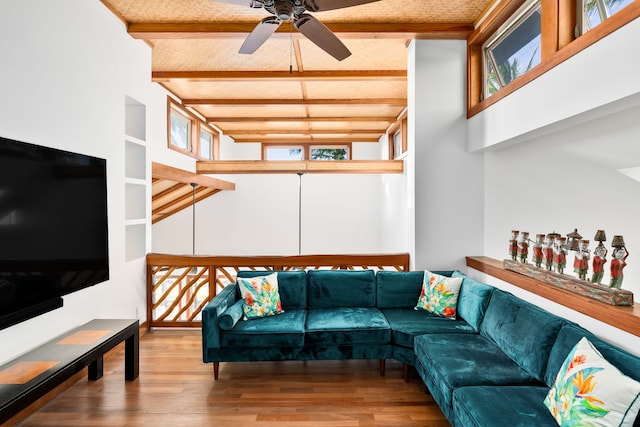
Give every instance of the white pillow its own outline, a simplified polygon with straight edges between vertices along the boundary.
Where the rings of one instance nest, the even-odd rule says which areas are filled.
[[[559,426],[615,426],[632,427],[640,409],[640,383],[624,375],[601,355],[589,340],[582,338],[574,347],[565,360],[544,402],[554,417]]]
[[[452,278],[433,273],[427,270],[424,273],[422,289],[415,309],[421,309],[445,318],[455,319],[457,312],[457,302],[462,281],[461,277]]]

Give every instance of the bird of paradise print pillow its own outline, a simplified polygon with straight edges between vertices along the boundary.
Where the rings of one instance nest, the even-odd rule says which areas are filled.
[[[433,273],[425,270],[421,292],[415,309],[421,309],[446,318],[455,319],[457,312],[457,304],[459,292],[462,282],[462,277],[452,278]]]
[[[571,427],[632,426],[640,408],[640,383],[624,375],[614,366],[605,359],[589,340],[583,337],[574,347],[565,360],[544,402],[560,427]]]
[[[283,311],[279,293],[277,273],[273,273],[269,275],[250,278],[236,278],[238,283],[243,301],[243,306],[244,320],[270,316],[282,313]]]

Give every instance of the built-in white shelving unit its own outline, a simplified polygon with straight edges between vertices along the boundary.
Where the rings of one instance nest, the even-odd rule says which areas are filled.
[[[146,131],[146,106],[130,97],[126,96],[125,101],[125,208],[125,260],[130,261],[145,256],[147,251],[146,245],[147,213],[147,178]]]

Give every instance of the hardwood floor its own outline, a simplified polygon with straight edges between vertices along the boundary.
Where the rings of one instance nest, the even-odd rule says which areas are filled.
[[[334,361],[235,363],[221,363],[219,380],[214,382],[212,365],[202,363],[200,331],[155,330],[142,337],[140,352],[140,377],[130,384],[124,381],[124,353],[122,349],[105,361],[103,378],[95,382],[86,381],[86,376],[23,421],[19,426],[164,426],[230,426],[237,427],[257,425],[262,427],[281,426],[307,427],[412,426],[445,427],[449,424],[414,371],[409,384],[403,381],[401,364],[395,361],[387,361],[386,377],[379,377],[377,361]]]

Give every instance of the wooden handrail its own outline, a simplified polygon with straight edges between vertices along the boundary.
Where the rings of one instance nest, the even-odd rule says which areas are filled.
[[[470,256],[465,258],[467,266],[516,286],[547,299],[574,310],[634,335],[640,336],[640,304],[636,303],[632,306],[615,306],[581,295],[571,292],[504,268],[502,262],[493,258],[481,256]]]
[[[201,327],[199,318],[202,308],[215,297],[218,291],[228,284],[234,282],[237,272],[241,270],[256,270],[260,271],[281,270],[341,269],[354,270],[368,269],[385,270],[408,271],[410,259],[408,253],[398,254],[329,255],[259,256],[194,256],[159,254],[147,254],[147,327]]]

